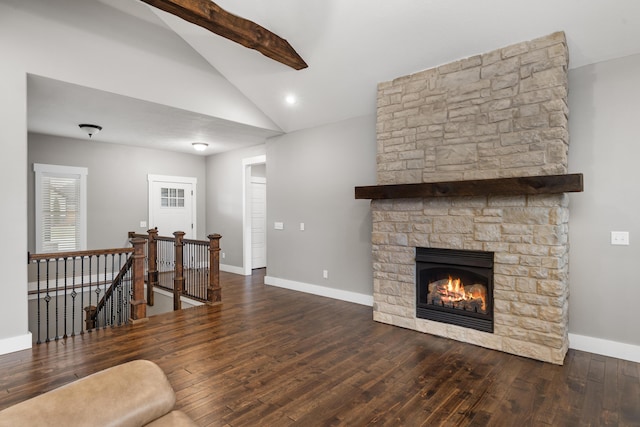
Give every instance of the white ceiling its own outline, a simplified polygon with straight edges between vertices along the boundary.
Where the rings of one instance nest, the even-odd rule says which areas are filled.
[[[110,3],[146,22],[162,22],[185,41],[185,49],[193,49],[258,107],[284,131],[288,132],[374,113],[377,83],[561,30],[565,32],[569,47],[571,68],[611,59],[640,53],[640,1],[634,0],[402,0],[385,1],[375,0],[217,0],[218,4],[230,12],[252,20],[288,40],[309,65],[308,69],[296,71],[259,54],[149,6],[141,8],[138,0],[120,0]],[[88,117],[106,129],[97,136],[98,140],[148,146],[171,150],[184,150],[184,142],[207,138],[214,146],[206,154],[258,143],[276,133],[185,111],[33,76],[29,80],[29,128],[33,131],[82,138],[81,130],[63,131],[57,125],[64,119],[86,122]],[[290,93],[299,97],[296,106],[287,105],[283,100]]]

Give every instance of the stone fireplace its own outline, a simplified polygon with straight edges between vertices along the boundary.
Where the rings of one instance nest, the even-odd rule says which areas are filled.
[[[565,189],[537,192],[543,184],[533,184],[530,191],[520,193],[502,184],[525,177],[563,176],[567,174],[568,134],[567,82],[568,54],[564,33],[559,32],[379,84],[377,118],[377,187],[384,188],[384,197],[372,197],[374,293],[374,320],[561,365],[568,348],[568,223],[569,219],[568,198]],[[492,276],[486,290],[491,292],[491,330],[481,330],[416,315],[420,308],[419,267],[421,248],[441,249],[440,256],[447,257],[448,250],[479,251],[491,254]],[[433,184],[434,196],[416,196],[412,186]],[[468,183],[472,191],[448,192],[449,184]],[[387,198],[387,188],[411,190]],[[444,286],[444,277],[434,278],[435,286]],[[468,302],[468,309],[474,312],[479,302]],[[444,306],[443,297],[436,297],[438,304]]]

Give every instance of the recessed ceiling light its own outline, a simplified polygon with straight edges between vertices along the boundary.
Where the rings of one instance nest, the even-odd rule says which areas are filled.
[[[297,99],[295,95],[291,94],[290,94],[285,97],[285,102],[289,105],[293,105],[297,103]]]

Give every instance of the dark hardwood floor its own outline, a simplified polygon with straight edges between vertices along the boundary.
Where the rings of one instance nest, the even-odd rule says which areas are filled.
[[[144,324],[94,332],[0,357],[0,409],[110,366],[135,359],[150,359],[165,370],[177,394],[177,405],[202,426],[360,426],[371,425],[398,426],[599,426],[640,426],[640,364],[569,350],[564,367],[556,366],[371,321],[372,308],[262,285],[264,272],[259,271],[249,278],[221,272],[224,303],[214,307],[202,306],[152,317]],[[90,396],[87,401],[68,404],[91,405]]]

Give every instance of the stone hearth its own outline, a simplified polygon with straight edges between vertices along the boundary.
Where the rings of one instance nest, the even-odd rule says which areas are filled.
[[[373,201],[374,320],[562,365],[568,346],[568,197],[565,193],[545,195],[446,197]],[[563,174],[567,173],[568,134],[567,81],[568,55],[564,33],[553,34],[379,84],[378,90],[377,141],[378,184],[401,184]],[[477,250],[494,252],[494,334],[416,318],[415,247]]]

